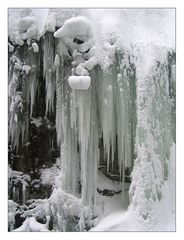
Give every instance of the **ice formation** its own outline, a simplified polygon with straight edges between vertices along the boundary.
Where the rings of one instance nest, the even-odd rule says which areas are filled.
[[[100,9],[77,12],[72,16],[63,10],[65,14],[61,15],[59,10],[44,10],[39,18],[37,11],[23,12],[25,16],[19,19],[16,26],[10,28],[9,58],[9,103],[10,109],[9,130],[10,140],[13,146],[18,147],[28,142],[29,138],[29,121],[37,114],[35,103],[40,97],[40,85],[44,84],[45,107],[44,111],[45,118],[55,118],[57,142],[60,153],[61,169],[51,196],[44,204],[43,208],[37,208],[47,216],[52,216],[55,230],[64,231],[81,231],[88,230],[95,225],[95,219],[98,215],[99,194],[103,190],[97,189],[100,171],[109,176],[114,177],[120,182],[120,196],[122,204],[125,204],[127,175],[131,172],[131,182],[129,192],[130,202],[129,211],[138,213],[138,218],[149,224],[152,208],[162,200],[165,183],[168,177],[168,171],[170,148],[175,140],[175,72],[173,29],[173,10],[153,10],[153,15],[147,10],[108,10],[103,13]],[[42,226],[35,222],[35,218],[28,218],[23,224],[22,229],[33,230],[42,230]],[[154,21],[156,15],[162,24],[157,25]],[[154,31],[156,38],[150,39],[150,31]],[[171,27],[166,31],[164,26],[168,21]],[[40,31],[36,24],[41,18]],[[166,33],[160,36],[161,29],[165,29]],[[23,193],[25,193],[26,183],[23,184]],[[136,18],[134,11],[140,11]],[[22,52],[18,50],[17,45],[21,46]],[[103,209],[100,213],[103,217]],[[22,139],[20,144],[20,135]]]
[[[68,80],[69,82],[70,87],[73,89],[87,89],[91,86],[90,85],[91,80],[89,76],[70,76]]]
[[[163,63],[158,63],[157,66],[152,66],[149,71],[149,75],[145,77],[144,81],[139,81],[137,85],[138,93],[137,91],[138,110],[137,119],[138,117],[137,132],[137,140],[136,144],[137,150],[137,157],[132,175],[132,182],[130,190],[130,195],[134,206],[137,205],[137,201],[143,200],[141,204],[139,203],[139,211],[146,220],[148,218],[151,207],[150,205],[157,201],[161,201],[164,182],[168,177],[168,164],[170,153],[170,147],[172,146],[171,119],[171,100],[169,94],[169,81],[168,67]],[[148,52],[152,52],[150,48]],[[148,55],[146,51],[144,55]],[[141,175],[141,177],[137,176]],[[139,195],[143,194],[143,196]]]
[[[37,44],[38,43],[33,42],[35,43],[32,43],[32,47],[34,52],[37,53],[35,52],[39,52],[39,48]]]

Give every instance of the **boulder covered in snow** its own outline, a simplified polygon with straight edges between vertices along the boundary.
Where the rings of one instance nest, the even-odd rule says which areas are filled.
[[[42,224],[37,221],[36,221],[35,217],[31,217],[26,219],[22,225],[18,228],[12,231],[17,232],[36,232],[49,231],[48,228],[49,226],[50,216],[47,216],[46,218],[47,220],[45,224]]]

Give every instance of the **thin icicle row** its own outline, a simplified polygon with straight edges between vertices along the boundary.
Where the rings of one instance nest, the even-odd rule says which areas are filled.
[[[130,67],[128,57],[123,53],[125,52],[116,51],[114,62],[98,79],[98,85],[97,90],[99,98],[99,107],[100,119],[103,137],[104,151],[106,161],[107,165],[107,171],[113,171],[115,164],[115,159],[118,163],[118,165],[120,178],[124,183],[125,171],[126,168],[132,168],[133,159],[133,155],[131,152],[133,148],[132,143],[133,145],[132,137],[136,137],[132,135],[131,123],[132,119],[131,112],[133,100],[132,98],[130,86],[130,81],[134,82],[135,80],[135,74],[133,74],[131,80],[130,80],[130,76],[132,73],[131,65]],[[117,151],[118,156],[116,160],[115,158],[115,151]]]
[[[38,88],[38,84],[39,76],[38,78],[39,60],[39,54],[34,53],[32,49],[25,47],[28,52],[24,52],[25,56],[24,61],[20,61],[20,60],[15,54],[10,58],[10,62],[9,79],[10,77],[9,90],[10,120],[10,126],[9,124],[11,142],[14,147],[18,146],[20,143],[19,137],[22,136],[21,144],[27,143],[28,139],[29,120],[33,113],[34,105]],[[18,55],[18,51],[16,54]]]
[[[23,75],[22,78],[22,88],[23,96],[25,101],[24,105],[25,109],[23,118],[22,131],[22,142],[23,144],[27,143],[29,138],[28,134],[29,130],[29,122],[31,117],[33,116],[35,103],[36,97],[36,95],[38,91],[39,77],[40,59],[40,55],[39,53],[35,53],[32,48],[28,48],[28,55],[26,52],[26,59],[24,64],[22,68]]]

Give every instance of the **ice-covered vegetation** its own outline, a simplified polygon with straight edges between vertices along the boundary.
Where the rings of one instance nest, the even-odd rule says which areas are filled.
[[[175,214],[174,178],[175,108],[175,43],[174,39],[175,29],[175,11],[170,9],[19,9],[9,9],[9,143],[16,158],[11,156],[10,171],[9,230],[22,231],[68,231],[109,230],[119,231],[140,230],[175,230],[174,218]],[[17,213],[21,216],[22,226],[17,226],[15,219]],[[40,199],[40,189],[49,193],[44,199]],[[119,211],[117,220],[114,224],[108,223],[117,216],[113,211]],[[162,209],[167,212],[167,223],[164,219]],[[170,198],[172,201],[172,209],[169,209]],[[57,158],[56,164],[50,161]],[[102,221],[103,217],[112,214]],[[35,188],[38,193],[34,196]]]

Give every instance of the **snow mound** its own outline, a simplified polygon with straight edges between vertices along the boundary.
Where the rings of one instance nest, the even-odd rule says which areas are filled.
[[[85,231],[94,226],[94,220],[92,220],[93,216],[91,209],[89,206],[85,206],[82,204],[82,200],[69,193],[67,193],[60,188],[54,189],[54,190],[49,200],[49,205],[50,213],[53,217],[53,222],[57,223],[56,224],[56,229],[60,231]]]
[[[91,79],[89,76],[70,76],[68,80],[69,84],[72,89],[77,89],[86,90],[90,87]]]
[[[85,41],[87,37],[88,39],[90,38],[92,34],[91,30],[91,26],[89,22],[85,17],[81,16],[78,17],[75,17],[71,18],[66,21],[65,22],[63,26],[54,33],[54,37],[57,38],[64,38],[62,39],[69,38],[73,39],[76,37],[78,37],[81,41]]]
[[[9,35],[10,39],[12,42],[21,46],[23,45],[25,40],[26,40],[29,45],[31,41],[33,39],[39,40],[41,36],[43,36],[46,30],[46,21],[48,13],[48,9],[9,9],[8,14],[9,12]]]

